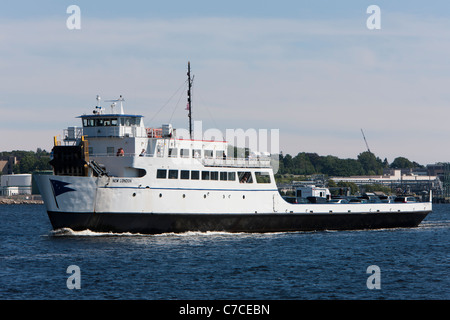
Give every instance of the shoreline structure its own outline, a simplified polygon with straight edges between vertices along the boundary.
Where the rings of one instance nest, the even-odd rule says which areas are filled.
[[[41,197],[42,196],[36,196],[22,197],[24,196],[18,197],[4,197],[0,196],[0,205],[20,205],[24,204],[35,205],[43,205],[44,203]]]

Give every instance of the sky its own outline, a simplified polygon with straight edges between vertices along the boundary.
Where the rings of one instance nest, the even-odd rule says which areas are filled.
[[[92,112],[99,94],[105,101],[123,95],[125,113],[142,114],[148,128],[171,122],[177,128],[188,128],[185,89],[187,62],[190,61],[194,78],[193,119],[202,121],[202,129],[279,129],[279,150],[294,156],[300,152],[312,152],[344,158],[355,158],[367,148],[360,129],[363,129],[370,150],[377,156],[390,162],[400,155],[423,165],[449,161],[450,115],[450,1],[311,1],[289,0],[265,1],[242,0],[216,1],[108,1],[18,0],[3,1],[0,12],[0,151],[51,149],[54,137],[70,126],[81,126],[79,115]],[[68,29],[67,21],[73,14],[66,9],[72,4],[80,8],[80,29]],[[368,29],[367,22],[372,14],[366,11],[371,4],[380,7],[379,29]]]

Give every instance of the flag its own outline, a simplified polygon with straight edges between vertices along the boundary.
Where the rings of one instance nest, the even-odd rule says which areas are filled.
[[[69,183],[56,180],[50,179],[50,180],[54,194],[55,197],[70,191],[75,191],[77,190],[68,187],[65,187],[71,183]]]
[[[59,195],[72,191],[76,191],[77,190],[67,187],[65,187],[71,183],[69,183],[51,179],[49,179],[51,183],[51,186],[53,191],[55,203],[58,209],[59,207],[59,205],[56,198]]]

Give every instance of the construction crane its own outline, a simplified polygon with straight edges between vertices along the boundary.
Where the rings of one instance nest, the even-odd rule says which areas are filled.
[[[370,149],[367,142],[366,138],[364,134],[363,129],[361,129],[362,134],[366,145],[367,147],[368,152],[371,153],[372,153],[370,150]]]

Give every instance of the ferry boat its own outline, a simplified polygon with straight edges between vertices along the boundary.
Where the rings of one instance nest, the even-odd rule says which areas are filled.
[[[143,116],[123,113],[123,97],[114,101],[112,111],[108,113],[97,105],[92,114],[80,116],[82,127],[69,127],[64,133],[63,143],[55,137],[52,163],[54,175],[35,175],[53,229],[69,228],[75,231],[88,229],[97,232],[138,233],[143,234],[176,233],[192,231],[259,232],[278,232],[416,227],[432,211],[431,194],[428,202],[339,204],[333,203],[289,203],[282,198],[278,190],[269,157],[239,159],[228,155],[228,145],[226,141],[213,141],[180,137],[172,126],[167,124],[157,128],[145,128]],[[191,95],[192,79],[188,63],[188,93],[189,131],[192,135],[191,114],[192,106]]]

